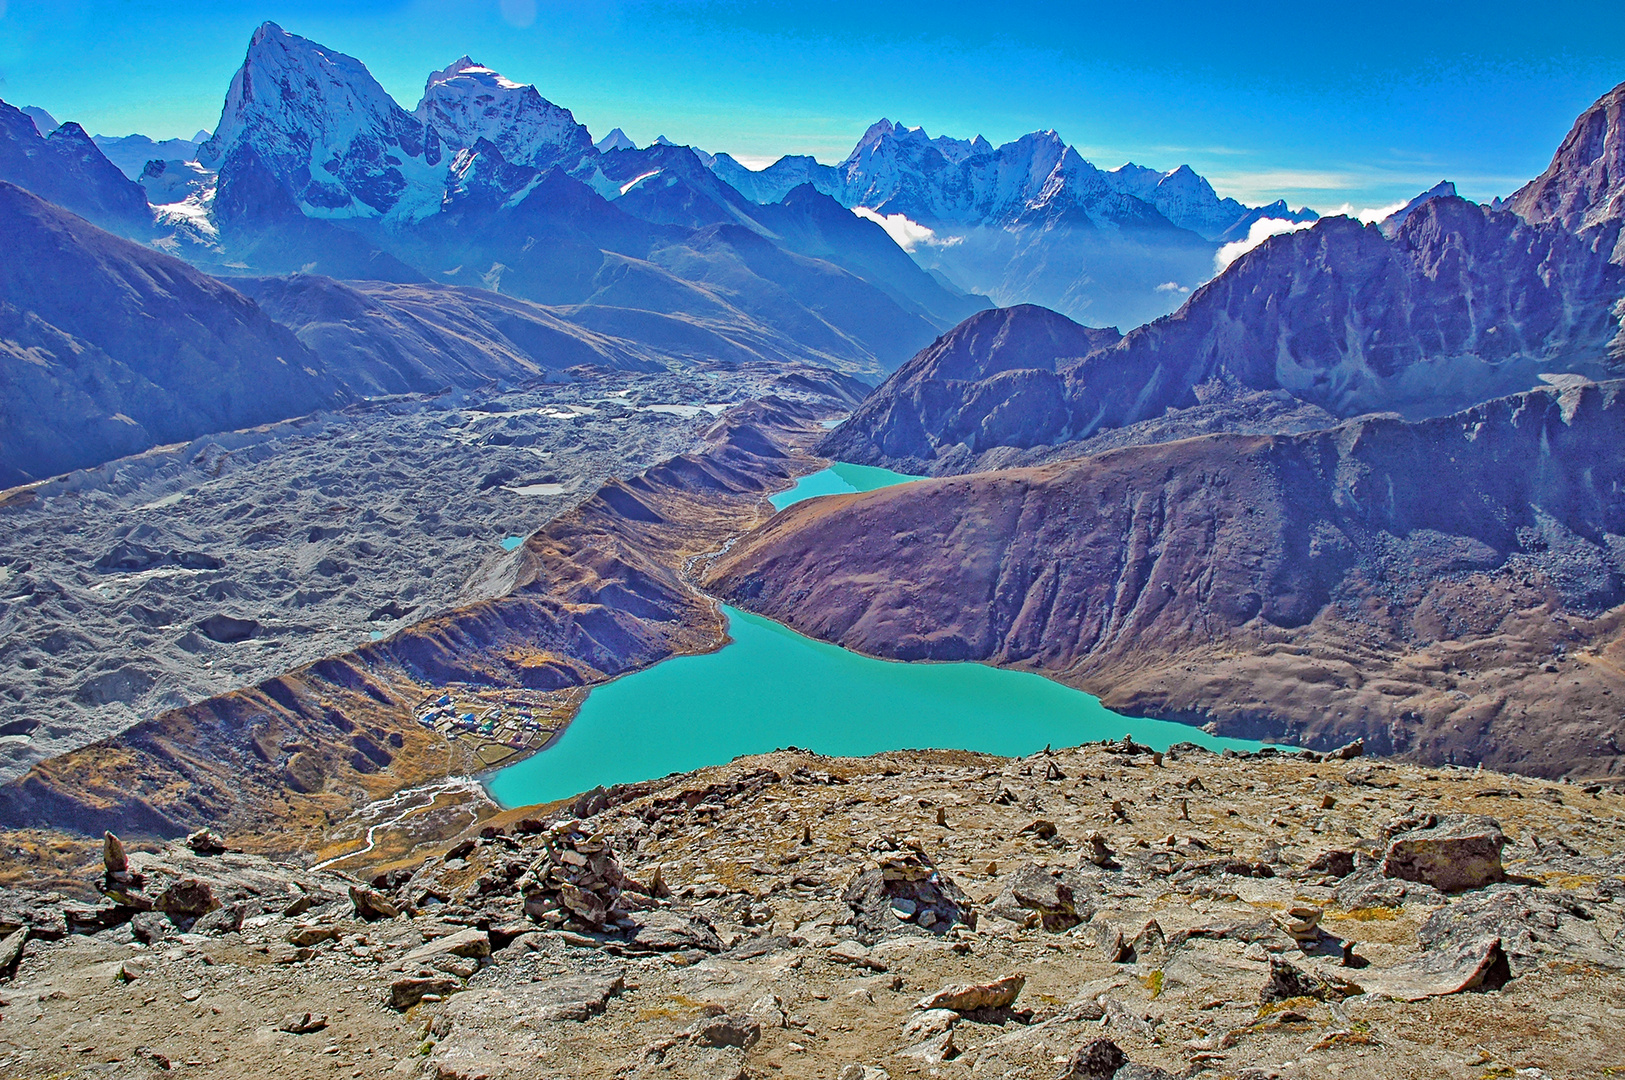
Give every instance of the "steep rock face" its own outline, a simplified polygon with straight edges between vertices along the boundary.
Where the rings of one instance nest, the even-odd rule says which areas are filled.
[[[356,59],[291,34],[268,21],[255,32],[243,64],[233,78],[215,134],[198,151],[200,163],[221,169],[220,186],[223,198],[236,180],[233,151],[249,147],[306,215],[335,218],[387,216],[412,220],[437,211],[444,192],[443,146],[434,130],[401,108]]]
[[[126,234],[138,234],[150,230],[152,218],[143,189],[120,172],[118,168],[106,158],[78,124],[69,122],[53,129],[48,136],[41,135],[30,116],[0,100],[0,181],[17,185],[105,227]]]
[[[1511,196],[1504,206],[1533,223],[1557,222],[1570,230],[1589,235],[1618,262],[1625,262],[1625,244],[1621,240],[1621,226],[1625,221],[1625,84],[1620,84],[1582,113],[1559,147],[1546,171]]]
[[[534,86],[516,83],[465,56],[429,77],[415,114],[426,126],[434,128],[448,146],[473,147],[481,138],[489,140],[510,163],[544,170],[555,165],[571,169],[595,153],[588,130],[576,122],[570,111],[543,98]]]
[[[1198,388],[1212,382],[1264,393],[1278,391],[1339,417],[1392,409],[1413,417],[1439,415],[1497,395],[1527,389],[1548,373],[1607,378],[1619,362],[1617,301],[1625,292],[1625,274],[1584,241],[1553,223],[1540,226],[1454,198],[1434,198],[1409,213],[1389,238],[1381,227],[1339,217],[1265,242],[1196,293],[1179,312],[1133,331],[1115,345],[1078,360],[1052,355],[1038,365],[1049,378],[1003,376],[956,382],[934,374],[931,364],[905,364],[826,445],[828,452],[862,463],[911,458],[929,465],[956,447],[973,456],[1000,446],[1023,447],[1079,440],[1202,404]]]
[[[281,419],[348,400],[345,393],[286,328],[274,323],[249,299],[173,258],[120,239],[16,187],[0,183],[0,235],[7,253],[0,271],[0,484],[15,484],[207,433]]]
[[[817,500],[791,507],[718,559],[706,585],[719,595],[812,634],[875,655],[901,659],[976,660],[1034,668],[1107,696],[1108,704],[1229,726],[1229,731],[1296,732],[1311,746],[1362,734],[1384,750],[1478,753],[1486,760],[1574,764],[1596,753],[1613,715],[1542,697],[1557,692],[1540,670],[1575,617],[1614,627],[1625,571],[1625,382],[1502,398],[1456,415],[1413,424],[1393,417],[1358,420],[1328,431],[1285,437],[1223,435],[1127,449],[1037,469],[1005,470]],[[1497,690],[1457,695],[1438,665],[1413,654],[1446,645],[1488,653],[1472,665],[1516,669]],[[1546,745],[1563,728],[1562,754]]]

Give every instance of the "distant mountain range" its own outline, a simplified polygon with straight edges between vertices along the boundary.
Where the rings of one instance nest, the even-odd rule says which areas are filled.
[[[97,136],[96,145],[154,204],[169,249],[212,271],[273,273],[308,267],[339,277],[418,278],[484,284],[539,302],[560,303],[563,294],[520,291],[542,236],[524,254],[467,241],[467,234],[513,212],[535,214],[536,191],[553,168],[634,219],[665,226],[738,225],[793,253],[830,262],[876,288],[926,324],[904,348],[837,326],[854,341],[833,350],[843,367],[880,374],[958,319],[989,303],[1039,302],[1092,322],[1132,326],[1169,310],[1213,272],[1213,252],[1264,216],[1302,222],[1315,216],[1280,203],[1254,208],[1223,198],[1187,166],[1163,173],[1131,164],[1107,173],[1089,164],[1050,130],[995,148],[985,140],[939,139],[885,120],[871,127],[845,161],[833,167],[795,156],[753,173],[729,156],[676,146],[663,137],[640,149],[618,129],[596,142],[570,111],[466,56],[428,77],[420,103],[409,113],[384,92],[360,61],[267,24],[258,29],[229,88],[217,129],[186,141]],[[578,239],[611,255],[638,258],[688,281],[685,255],[661,260],[641,240],[626,251],[625,232],[585,205]],[[876,221],[895,230],[903,222],[926,242],[910,243],[912,260],[874,259]],[[831,235],[832,216],[809,195],[790,197],[802,185],[871,220]],[[738,286],[810,306],[784,280]],[[796,242],[810,212],[820,220],[811,252]],[[863,300],[870,322],[891,318],[882,297]],[[55,130],[53,117],[36,109],[41,138]],[[129,222],[92,216],[99,223],[132,236]],[[847,242],[865,251],[857,268],[844,258]],[[566,185],[554,180],[545,194],[570,202]],[[772,308],[766,296],[753,295],[738,307]],[[431,219],[456,217],[459,237]],[[716,288],[719,275],[705,270],[699,281]]]
[[[1056,334],[1054,313],[1028,308],[979,314],[904,365],[824,445],[830,456],[914,472],[955,473],[1062,457],[1110,434],[1137,428],[1142,442],[1212,431],[1213,416],[1224,413],[1224,430],[1303,430],[1303,424],[1390,410],[1415,418],[1439,415],[1549,382],[1616,377],[1625,367],[1625,244],[1625,90],[1622,85],[1582,115],[1545,173],[1495,208],[1468,203],[1442,183],[1378,224],[1333,217],[1262,243],[1194,293],[1179,311],[1132,331],[1118,341],[1090,344],[1075,331]],[[1238,412],[1237,396],[1253,395]],[[978,329],[997,323],[997,336]]]
[[[715,157],[714,170],[756,201],[772,201],[796,185],[809,184],[849,207],[862,208],[922,235],[913,250],[917,260],[964,288],[991,296],[997,304],[1038,303],[1091,323],[1134,326],[1173,309],[1190,290],[1213,275],[1213,254],[1219,245],[1245,236],[1254,221],[1270,217],[1297,223],[1316,220],[1313,210],[1290,211],[1284,202],[1256,208],[1218,197],[1209,183],[1186,166],[1164,173],[1130,163],[1110,172],[1097,169],[1051,131],[1033,133],[996,148],[984,139],[930,138],[925,131],[882,120],[870,127],[843,163],[827,167],[806,156],[786,156],[760,172],[751,172],[725,153]]]

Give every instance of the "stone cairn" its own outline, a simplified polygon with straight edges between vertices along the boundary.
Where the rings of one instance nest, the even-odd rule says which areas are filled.
[[[629,913],[658,906],[658,897],[668,894],[657,870],[650,884],[641,883],[625,873],[603,833],[590,832],[580,820],[568,820],[552,825],[542,833],[543,854],[517,883],[524,898],[525,915],[549,928],[594,932],[622,930],[632,927]]]

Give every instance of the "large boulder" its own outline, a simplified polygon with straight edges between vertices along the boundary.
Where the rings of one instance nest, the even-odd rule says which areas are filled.
[[[1384,876],[1431,885],[1443,892],[1452,893],[1478,888],[1506,879],[1500,853],[1507,840],[1493,818],[1475,815],[1455,815],[1434,819],[1430,814],[1427,825],[1399,833],[1392,837],[1382,869]]]

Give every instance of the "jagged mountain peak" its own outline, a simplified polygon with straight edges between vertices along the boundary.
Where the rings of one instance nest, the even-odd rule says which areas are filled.
[[[1402,208],[1382,220],[1381,229],[1385,235],[1392,236],[1414,211],[1432,199],[1441,198],[1458,198],[1457,191],[1453,181],[1442,181],[1408,201]]]
[[[460,76],[470,76],[475,82],[487,83],[498,89],[518,89],[523,85],[508,79],[494,70],[464,55],[445,68],[430,74],[425,85],[425,94],[437,84],[448,82]]]
[[[465,55],[445,68],[430,75],[414,116],[435,131],[446,145],[470,149],[483,138],[498,149],[508,163],[541,169],[558,165],[572,169],[593,152],[591,136],[570,111],[544,98],[534,85],[518,83]]]
[[[1506,207],[1534,224],[1555,220],[1574,231],[1625,225],[1625,82],[1592,103],[1576,120],[1545,171],[1506,200]],[[1625,243],[1619,243],[1614,252],[1614,262],[1625,262]]]
[[[199,148],[199,161],[210,166],[222,165],[239,146],[248,145],[308,216],[420,218],[437,210],[443,194],[442,154],[439,137],[395,102],[359,60],[286,31],[267,21],[254,34],[242,64],[232,80],[215,134]],[[233,182],[229,172],[221,171],[222,194]]]
[[[633,150],[637,149],[635,142],[627,136],[621,128],[617,127],[595,143],[595,148],[601,153],[607,153],[614,150]]]

